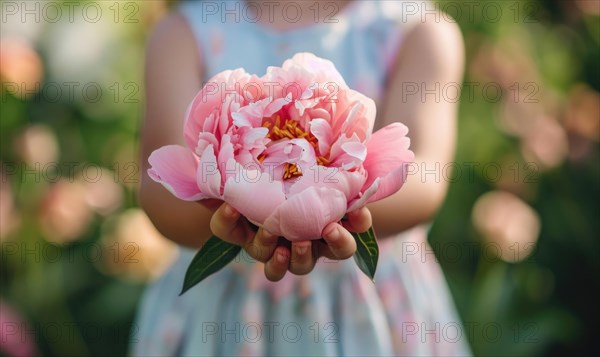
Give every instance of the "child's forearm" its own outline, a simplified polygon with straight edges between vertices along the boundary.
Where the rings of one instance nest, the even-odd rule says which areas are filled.
[[[406,182],[400,191],[395,194],[377,202],[368,205],[373,218],[373,225],[378,237],[382,238],[395,235],[419,224],[424,223],[432,219],[444,200],[447,188],[447,183],[443,180],[437,180],[432,175],[421,177],[421,175],[409,175]],[[434,163],[416,159],[415,162],[420,168],[422,163],[427,167],[435,167]]]
[[[464,60],[464,48],[460,31],[456,23],[447,20],[423,22],[417,25],[406,36],[397,57],[396,67],[388,85],[387,99],[381,107],[379,125],[382,127],[400,119],[409,129],[408,136],[411,140],[411,148],[416,156],[412,169],[413,174],[408,177],[405,186],[396,194],[369,206],[373,217],[374,227],[379,237],[390,236],[431,220],[443,202],[448,185],[438,167],[453,160],[456,143],[457,102],[448,100],[432,101],[422,95],[405,96],[406,84],[419,84],[422,88],[436,88],[440,85],[462,83]],[[428,170],[436,170],[430,174]]]
[[[210,226],[210,221],[213,211],[196,202],[189,202],[183,201],[175,197],[163,187],[146,177],[142,181],[139,196],[140,204],[161,234],[179,244],[194,248],[198,248],[202,246],[211,235]]]
[[[203,70],[195,38],[189,26],[181,14],[174,12],[161,20],[149,38],[147,49],[145,71],[145,111],[140,141],[141,151],[142,180],[140,190],[140,204],[158,230],[166,237],[180,244],[196,248],[202,246],[211,234],[209,224],[212,214],[211,210],[195,202],[187,202],[179,200],[159,184],[151,180],[146,173],[148,166],[148,158],[153,151],[164,145],[184,144],[183,137],[181,132],[187,107],[192,99],[200,89]]]

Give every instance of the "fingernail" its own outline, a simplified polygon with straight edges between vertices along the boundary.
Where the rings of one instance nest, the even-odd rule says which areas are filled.
[[[233,208],[233,207],[228,204],[225,204],[224,210],[224,214],[227,216],[232,217],[236,214],[236,212]]]
[[[278,263],[283,264],[286,262],[287,258],[284,254],[280,253],[277,254],[277,259]]]
[[[328,237],[331,238],[335,238],[337,235],[339,231],[337,225],[332,224],[328,226],[323,233],[323,235]]]

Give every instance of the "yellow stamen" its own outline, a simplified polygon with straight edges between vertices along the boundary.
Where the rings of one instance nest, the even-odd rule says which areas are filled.
[[[283,179],[286,180],[290,179],[294,177],[302,176],[302,174],[298,169],[297,165],[292,163],[286,163],[285,166],[284,170]]]
[[[266,157],[266,154],[265,153],[261,153],[257,158],[257,160],[258,160],[260,164],[262,164]]]
[[[316,160],[318,165],[325,166],[329,165],[330,164],[330,160],[323,156],[318,156]]]
[[[265,118],[261,126],[269,129],[269,131],[265,137],[273,141],[277,141],[285,138],[289,139],[302,138],[308,141],[315,151],[317,155],[316,161],[318,165],[327,166],[331,163],[328,153],[323,154],[319,152],[318,142],[317,138],[308,131],[306,131],[300,126],[298,122],[291,119],[286,119],[282,124],[280,115],[277,115],[274,119],[270,118]],[[285,165],[283,177],[284,180],[290,179],[294,177],[303,176],[296,165],[297,164],[286,163]],[[262,164],[266,157],[266,155],[263,151],[256,159]]]

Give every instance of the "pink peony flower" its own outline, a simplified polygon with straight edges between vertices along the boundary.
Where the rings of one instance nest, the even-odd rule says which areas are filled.
[[[148,159],[152,167],[148,172],[152,179],[162,184],[178,198],[191,201],[213,198],[224,200],[252,222],[291,241],[318,239],[327,224],[338,221],[348,212],[393,194],[401,188],[406,178],[405,166],[415,158],[409,149],[408,128],[400,123],[394,123],[372,134],[376,111],[374,101],[349,88],[332,63],[308,53],[301,53],[285,61],[282,67],[269,67],[263,78],[248,74],[242,69],[222,72],[213,77],[198,94],[189,107],[183,133],[188,148],[176,145],[165,146],[153,152]]]

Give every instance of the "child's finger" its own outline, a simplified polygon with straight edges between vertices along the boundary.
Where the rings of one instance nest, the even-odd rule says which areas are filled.
[[[353,236],[343,227],[336,223],[330,223],[323,231],[323,238],[336,259],[340,259],[340,260],[349,258],[356,252],[356,243]]]
[[[282,279],[285,275],[288,269],[290,260],[290,252],[287,247],[282,246],[278,246],[275,250],[271,258],[266,262],[264,271],[267,279],[271,281],[278,281]]]
[[[344,227],[348,230],[352,232],[366,232],[372,225],[372,218],[369,208],[363,207],[354,211],[346,213],[348,219],[341,222]]]
[[[309,273],[313,269],[316,262],[313,255],[312,245],[312,241],[303,241],[299,242],[292,242],[291,249],[291,257],[289,269],[293,274],[300,275],[304,275]]]
[[[249,238],[248,235],[248,231],[246,223],[241,218],[241,214],[227,203],[223,203],[215,212],[212,217],[210,223],[210,227],[213,234],[221,239],[231,243],[241,245],[243,246]]]
[[[251,240],[244,245],[244,248],[252,258],[262,262],[265,262],[271,258],[276,247],[278,242],[279,237],[270,233],[261,227],[256,233]]]
[[[331,252],[331,250],[324,240],[318,240],[320,241],[315,241],[316,250],[316,254],[315,255],[316,259],[323,257],[332,260],[338,260],[335,255]]]

